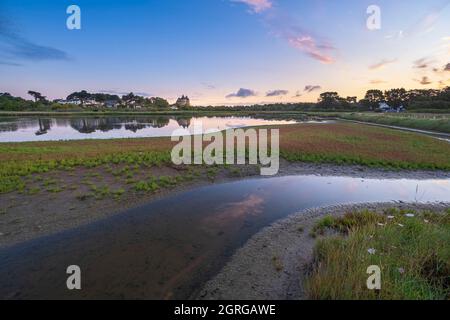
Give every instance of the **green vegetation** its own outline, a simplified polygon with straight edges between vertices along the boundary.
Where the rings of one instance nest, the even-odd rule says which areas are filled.
[[[157,97],[146,98],[141,96],[130,93],[121,97],[114,95],[103,93],[90,93],[85,90],[72,93],[68,96],[66,101],[59,99],[52,101],[47,100],[47,98],[40,93],[35,91],[28,91],[28,94],[33,97],[34,101],[27,100],[18,97],[14,97],[8,93],[0,93],[0,110],[5,111],[51,111],[55,112],[64,111],[72,111],[77,112],[85,110],[97,111],[115,109],[133,109],[142,108],[146,110],[169,110],[169,104],[167,100]]]
[[[314,228],[314,232],[321,234],[329,232],[335,234],[320,239],[316,245],[311,273],[307,285],[307,293],[311,299],[450,299],[450,293],[450,225],[450,211],[439,213],[391,209],[382,214],[368,211],[346,213],[342,218],[328,216],[320,220]],[[378,265],[381,270],[381,290],[368,290],[366,284],[368,276],[367,268],[372,265]]]
[[[172,166],[170,152],[174,143],[168,138],[147,138],[145,139],[128,139],[102,140],[100,144],[95,140],[36,142],[14,143],[0,143],[0,193],[25,190],[28,182],[25,180],[30,176],[35,183],[41,183],[42,188],[57,192],[61,182],[55,179],[60,171],[89,185],[93,184],[92,180],[102,180],[105,173],[113,176],[116,180],[143,190],[155,190],[154,182],[160,187],[169,187],[182,181],[178,180],[172,181],[165,178],[151,182],[145,181],[146,185],[138,182],[143,179],[138,174],[144,172],[146,168]],[[382,128],[350,123],[337,123],[335,124],[305,124],[284,126],[280,128],[280,156],[289,161],[302,161],[322,163],[355,164],[400,169],[433,169],[450,170],[450,145],[446,142],[421,135]],[[191,166],[184,170],[178,179],[192,179],[200,174]],[[216,178],[220,168],[215,166],[206,168],[206,176],[212,181]],[[90,170],[88,177],[76,177],[75,169]],[[240,176],[240,169],[230,165],[228,169],[235,176]]]
[[[350,114],[344,114],[338,115],[339,118],[350,120],[367,122],[379,124],[403,127],[424,130],[428,130],[447,133],[450,133],[450,116],[430,116],[426,117],[408,114],[380,114],[358,113],[354,113]]]
[[[296,125],[284,126],[280,129],[280,154],[285,160],[321,163],[350,164],[355,164],[376,167],[383,167],[393,169],[433,169],[450,170],[450,145],[446,142],[422,135],[383,128],[349,123]]]

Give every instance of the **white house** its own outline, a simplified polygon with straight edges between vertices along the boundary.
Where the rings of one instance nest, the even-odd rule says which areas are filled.
[[[115,108],[119,105],[119,101],[113,100],[109,100],[105,101],[104,105],[108,108]]]
[[[55,101],[55,102],[63,105],[69,104],[76,105],[80,105],[81,103],[81,101],[77,99],[68,100],[58,99],[56,100]]]
[[[380,102],[379,105],[379,110],[383,112],[401,112],[405,111],[405,109],[402,104],[399,107],[395,108],[390,106],[385,102]]]

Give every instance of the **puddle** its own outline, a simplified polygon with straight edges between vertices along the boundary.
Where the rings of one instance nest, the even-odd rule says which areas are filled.
[[[84,298],[123,299],[184,299],[200,288],[203,283],[219,271],[235,250],[262,228],[281,218],[306,208],[344,203],[362,202],[413,201],[425,202],[450,201],[450,180],[378,180],[341,177],[289,176],[265,179],[252,179],[200,188],[156,201],[95,223],[0,250],[0,298],[21,298],[57,299]],[[66,268],[70,265],[79,265],[82,271],[82,291],[70,291],[66,289]]]

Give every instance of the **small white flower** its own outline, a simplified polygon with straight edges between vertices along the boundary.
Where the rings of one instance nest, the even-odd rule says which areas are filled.
[[[389,219],[394,219],[396,217],[394,216],[390,216],[390,215],[386,217]]]
[[[415,215],[410,213],[409,214],[405,214],[406,217],[414,217]]]
[[[403,268],[398,268],[398,272],[401,274],[404,274],[405,273],[405,269]]]
[[[371,249],[368,249],[368,253],[372,255],[376,253],[376,249],[372,248],[369,248]]]

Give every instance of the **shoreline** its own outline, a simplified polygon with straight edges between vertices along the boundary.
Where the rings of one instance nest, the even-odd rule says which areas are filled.
[[[270,177],[259,176],[254,168],[250,166],[243,166],[240,176],[236,177],[230,176],[226,170],[221,173],[211,181],[205,175],[191,182],[179,185],[174,188],[163,189],[156,193],[139,195],[135,194],[126,195],[120,201],[102,200],[79,201],[75,199],[70,200],[64,199],[64,195],[50,194],[23,195],[16,193],[0,194],[0,201],[7,203],[17,203],[17,208],[8,208],[8,214],[0,215],[0,248],[8,247],[23,242],[95,222],[112,216],[125,214],[130,210],[155,201],[199,188],[251,179],[267,179],[288,176],[328,176],[333,177],[340,176],[367,179],[412,179],[417,180],[440,179],[450,179],[450,172],[446,171],[408,170],[393,170],[355,165],[346,166],[342,165],[289,162],[283,159],[280,163],[280,170],[277,175]],[[33,210],[33,215],[29,214],[29,210]]]
[[[307,277],[307,268],[313,258],[313,250],[316,240],[308,234],[318,219],[326,215],[339,216],[351,210],[360,210],[367,209],[379,212],[389,208],[439,211],[450,207],[450,203],[412,203],[384,202],[382,203],[360,203],[336,205],[306,209],[276,222],[260,231],[246,242],[243,246],[234,253],[232,257],[219,273],[207,282],[201,290],[192,295],[190,299],[209,300],[300,300],[307,299],[303,283]]]
[[[215,116],[226,116],[265,115],[308,115],[306,111],[253,111],[219,110],[215,111],[209,110],[184,110],[140,111],[110,111],[106,110],[97,112],[93,111],[61,111],[57,112],[47,111],[0,111],[0,117],[15,117],[50,116],[112,116],[116,115],[121,116],[149,116],[153,115],[158,116],[192,116],[205,115],[214,117]]]

